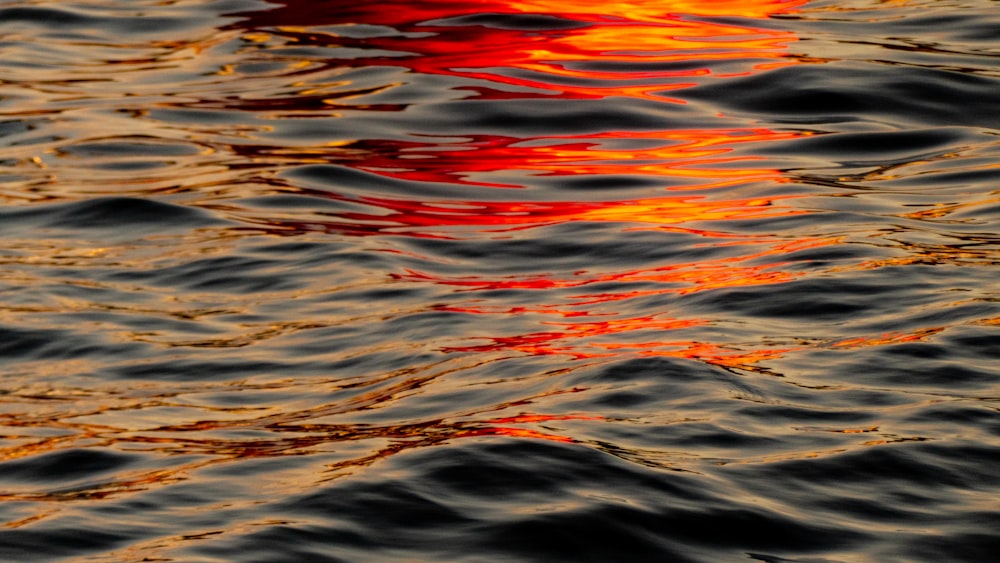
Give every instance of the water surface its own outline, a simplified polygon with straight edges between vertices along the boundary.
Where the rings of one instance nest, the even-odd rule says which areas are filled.
[[[1000,552],[1000,289],[1000,5],[993,1],[805,1],[797,0],[380,2],[197,0],[112,2],[0,1],[0,559],[108,561],[990,561]]]

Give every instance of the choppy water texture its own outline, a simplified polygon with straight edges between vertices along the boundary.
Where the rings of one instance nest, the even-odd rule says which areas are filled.
[[[984,0],[396,1],[0,1],[0,559],[106,561],[996,561],[1000,526],[1000,2]]]

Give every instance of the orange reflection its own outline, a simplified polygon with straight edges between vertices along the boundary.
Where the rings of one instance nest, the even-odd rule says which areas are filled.
[[[249,222],[261,221],[264,229],[276,234],[312,231],[337,232],[354,235],[404,235],[416,237],[448,238],[447,231],[454,228],[473,228],[479,232],[513,230],[576,222],[607,222],[634,223],[668,227],[690,222],[771,218],[808,213],[779,203],[797,196],[783,196],[730,200],[709,201],[702,196],[672,196],[616,201],[479,201],[457,200],[425,201],[369,196],[348,196],[325,192],[312,192],[327,198],[381,209],[381,213],[342,212],[333,214],[341,220],[298,221],[269,218],[262,220],[247,218]]]
[[[750,72],[762,61],[788,60],[787,47],[795,35],[751,24],[805,4],[804,0],[655,3],[630,1],[599,5],[581,1],[525,2],[510,0],[399,2],[330,7],[300,0],[285,0],[279,8],[250,14],[236,26],[248,30],[246,38],[260,44],[275,36],[292,45],[328,47],[334,58],[346,48],[350,56],[322,61],[330,68],[404,67],[415,74],[448,75],[464,79],[455,89],[474,91],[484,97],[600,98],[626,96],[662,100],[654,93],[698,84],[698,77]],[[586,134],[521,137],[459,132],[449,139],[415,135],[406,140],[368,139],[300,149],[236,146],[241,155],[282,164],[323,163],[338,164],[395,180],[497,188],[525,188],[540,178],[602,176],[612,185],[616,176],[653,178],[672,188],[721,188],[754,181],[784,182],[780,171],[758,164],[762,158],[739,151],[756,143],[790,140],[806,133],[774,131],[762,128],[704,128],[637,131],[617,130]],[[672,230],[687,222],[772,218],[803,212],[781,204],[792,195],[715,200],[700,196],[645,197],[607,201],[551,200],[420,199],[290,189],[344,202],[352,211],[328,213],[314,220],[243,217],[278,235],[318,230],[356,235],[392,234],[422,237],[450,237],[449,231],[464,229],[494,232],[581,221],[636,223]],[[527,27],[502,15],[544,17]],[[298,97],[329,104],[322,94],[302,92]],[[725,15],[743,20],[716,21],[705,18]],[[363,104],[357,109],[382,108],[379,104]],[[375,26],[359,35],[356,27]],[[357,90],[361,98],[377,92]],[[360,205],[373,211],[354,211]]]
[[[674,0],[664,3],[649,2],[641,0],[604,2],[597,4],[583,0],[533,1],[511,1],[506,3],[520,12],[537,13],[551,12],[567,15],[584,16],[591,21],[613,20],[625,16],[632,20],[654,22],[674,20],[681,14],[704,16],[728,16],[752,18],[762,18],[791,10],[807,3],[808,0]]]
[[[690,359],[722,367],[767,372],[758,364],[780,358],[789,353],[814,348],[847,350],[922,341],[942,331],[946,327],[930,327],[906,333],[900,332],[808,343],[797,342],[777,347],[762,347],[709,342],[701,340],[640,340],[644,334],[661,334],[667,331],[679,331],[712,324],[708,321],[693,319],[660,319],[655,315],[597,321],[540,322],[550,330],[503,337],[480,337],[490,342],[483,344],[448,347],[445,352],[486,352],[513,351],[534,355],[563,355],[579,359],[617,358],[627,353],[640,357],[672,357]],[[611,315],[615,313],[593,313],[586,311],[574,311],[553,306],[524,311],[502,310],[470,307],[456,308],[442,308],[473,314],[521,314],[527,312],[553,314],[569,317]],[[636,297],[632,292],[612,297],[621,299]],[[616,337],[610,342],[606,341],[608,336]],[[657,294],[656,290],[643,295]],[[580,306],[579,302],[567,306]]]
[[[323,26],[349,22],[391,26],[398,29],[423,25],[433,25],[434,20],[491,14],[546,14],[584,22],[604,23],[625,21],[655,23],[672,23],[687,16],[726,16],[759,19],[791,11],[806,4],[808,0],[673,0],[669,2],[651,2],[644,0],[619,1],[595,3],[588,0],[427,0],[415,3],[404,0],[387,0],[379,3],[317,4],[308,0],[278,0],[279,8],[248,14],[250,21],[240,25],[259,26],[263,23],[276,26],[312,25]]]
[[[898,344],[902,343],[922,341],[931,336],[943,331],[945,327],[934,327],[923,329],[910,333],[902,333],[900,332],[888,333],[877,336],[864,337],[858,337],[836,341],[828,345],[832,348],[842,348],[847,349]]]
[[[698,76],[742,74],[777,64],[794,64],[786,52],[788,44],[796,40],[794,33],[747,24],[725,23],[703,19],[715,16],[760,20],[805,4],[806,0],[691,1],[666,3],[632,2],[599,3],[561,0],[546,2],[483,0],[476,2],[434,1],[416,3],[396,1],[329,8],[312,2],[285,0],[281,8],[252,14],[238,26],[252,30],[265,29],[298,44],[378,50],[378,55],[340,60],[338,65],[354,67],[381,65],[403,66],[415,72],[485,80],[504,89],[473,85],[459,87],[485,98],[554,97],[573,99],[590,99],[620,96],[664,101],[658,93],[696,85]],[[340,24],[385,26],[395,31],[358,38],[322,27]],[[525,29],[507,28],[497,15],[528,15],[551,17],[550,26],[538,25]],[[713,61],[737,63],[741,69],[713,69]],[[246,35],[255,40],[257,33]]]
[[[564,355],[579,359],[591,359],[619,357],[628,352],[641,357],[663,356],[691,359],[725,367],[751,369],[759,362],[780,357],[788,352],[802,347],[791,347],[743,350],[732,346],[689,340],[666,340],[644,341],[637,340],[646,334],[660,335],[670,331],[679,331],[709,324],[706,320],[659,318],[655,316],[636,317],[584,322],[541,322],[550,330],[505,337],[487,337],[488,344],[448,347],[445,352],[482,352],[515,351],[532,355]],[[613,341],[606,342],[608,336],[614,337]],[[476,312],[467,308],[466,312]]]
[[[697,320],[657,319],[651,316],[633,318],[617,319],[593,322],[561,323],[541,323],[553,329],[548,331],[508,337],[493,337],[490,344],[446,348],[446,352],[476,352],[514,350],[531,354],[568,354],[578,359],[606,357],[615,355],[610,353],[585,351],[581,345],[571,346],[565,345],[565,341],[604,336],[646,330],[665,331],[693,327],[704,323]],[[608,349],[608,344],[600,347]]]
[[[577,271],[573,278],[560,279],[546,276],[519,277],[513,276],[495,280],[489,280],[475,277],[447,278],[409,270],[405,275],[393,275],[398,279],[414,281],[428,281],[438,284],[456,286],[472,290],[572,288],[607,282],[654,282],[672,284],[670,288],[638,292],[605,293],[597,295],[585,295],[579,303],[593,303],[599,301],[613,301],[643,295],[666,293],[688,294],[706,290],[786,282],[797,278],[800,274],[796,272],[780,271],[785,262],[773,262],[749,266],[740,266],[740,262],[752,261],[769,256],[780,256],[793,252],[836,244],[838,239],[822,238],[807,238],[799,240],[774,242],[770,248],[752,254],[720,259],[676,264],[654,268],[595,275]]]
[[[780,171],[766,166],[761,157],[742,153],[757,144],[806,137],[807,132],[748,129],[685,129],[646,131],[613,131],[575,136],[541,136],[521,138],[492,135],[468,135],[459,140],[368,140],[302,149],[244,145],[234,147],[241,156],[271,165],[334,164],[405,182],[497,188],[523,188],[551,178],[592,177],[614,189],[615,184],[643,177],[677,191],[718,189],[754,182],[785,183]],[[606,201],[561,201],[445,199],[417,201],[406,199],[302,189],[274,179],[271,184],[293,191],[373,208],[373,212],[332,213],[340,220],[284,221],[271,216],[265,221],[274,232],[322,230],[359,234],[408,234],[414,236],[443,236],[434,230],[451,227],[519,228],[577,221],[646,223],[662,229],[682,223],[784,216],[801,212],[778,204],[795,196],[789,195],[714,201],[703,196],[672,196]],[[491,179],[502,173],[504,182]]]
[[[458,433],[455,437],[499,436],[504,436],[518,438],[522,438],[541,439],[566,443],[572,443],[576,441],[570,437],[542,432],[536,430],[508,427],[493,426],[489,427],[467,430]]]
[[[406,103],[378,101],[396,86],[315,85],[308,80],[326,70],[395,66],[411,73],[462,79],[454,89],[483,98],[631,99],[646,102],[670,101],[660,93],[684,89],[713,76],[730,76],[797,62],[786,51],[796,36],[754,22],[803,4],[805,0],[687,1],[669,3],[494,0],[360,3],[323,3],[289,0],[276,9],[257,12],[235,26],[255,51],[282,59],[281,77],[296,77],[268,95],[182,101],[170,105],[330,117],[331,110],[404,111]],[[659,312],[637,315],[607,310],[608,303],[661,293],[685,294],[727,287],[780,283],[797,277],[782,256],[829,241],[749,238],[678,225],[788,216],[806,212],[787,205],[795,195],[663,195],[613,196],[590,202],[531,191],[521,199],[500,201],[476,194],[459,198],[306,189],[276,179],[269,186],[345,204],[316,218],[247,218],[275,233],[325,231],[359,235],[448,236],[460,228],[478,232],[523,229],[576,222],[612,223],[701,234],[734,244],[771,244],[766,249],[734,257],[618,271],[494,279],[445,277],[414,271],[397,274],[397,281],[457,287],[467,291],[587,288],[611,281],[620,285],[617,291],[571,296],[565,301],[501,308],[463,308],[463,313],[510,315],[528,311],[562,318],[512,336],[485,337],[486,343],[449,348],[445,352],[519,352],[529,354],[566,354],[578,358],[663,355],[690,358],[726,367],[748,367],[778,356],[792,348],[737,346],[663,336],[710,326],[710,320],[678,318]],[[620,129],[587,134],[513,137],[460,131],[446,139],[411,135],[404,140],[364,139],[303,147],[252,145],[249,140],[230,146],[238,159],[231,169],[296,167],[304,163],[335,164],[403,182],[443,184],[450,188],[527,188],[533,182],[482,177],[519,171],[537,178],[640,176],[653,179],[657,187],[705,189],[784,180],[780,172],[749,152],[755,144],[789,140],[803,134],[756,128],[713,127],[666,129],[656,122],[638,131]],[[148,404],[116,404],[112,398],[92,409],[7,421],[8,425],[57,426],[73,435],[23,439],[0,454],[12,459],[72,447],[99,446],[198,458],[169,468],[133,471],[89,487],[54,493],[9,493],[5,499],[63,500],[104,498],[175,481],[204,466],[244,459],[307,454],[326,444],[369,440],[380,445],[329,466],[331,470],[350,470],[405,449],[437,444],[455,438],[489,435],[571,442],[575,437],[539,425],[572,420],[603,420],[598,416],[529,414],[497,416],[503,405],[484,413],[465,413],[460,421],[436,419],[374,425],[317,420],[365,412],[403,398],[447,373],[445,368],[422,373],[412,367],[368,381],[369,388],[326,404],[223,417],[190,416],[139,430],[67,420],[157,406],[186,408],[161,398]],[[526,29],[513,22],[476,23],[482,14],[553,16],[555,26]],[[275,38],[289,46],[328,48],[329,59],[307,49],[303,59],[271,49]],[[245,346],[262,337],[257,333],[245,339],[186,341],[186,346]],[[233,429],[267,432],[267,438],[233,438]],[[269,327],[267,334],[283,334],[312,324]],[[221,76],[238,75],[241,67],[227,64],[218,71]],[[726,22],[695,18],[725,15],[743,18]],[[349,33],[367,25],[365,37]]]
[[[700,188],[710,187],[734,180],[781,180],[778,170],[750,166],[760,161],[760,157],[733,154],[742,145],[795,139],[809,134],[801,132],[779,132],[757,127],[757,129],[681,129],[650,131],[613,131],[582,135],[517,138],[501,136],[473,135],[459,142],[361,141],[313,156],[301,155],[309,161],[330,162],[331,158],[357,168],[387,176],[411,181],[456,183],[489,187],[522,187],[515,184],[475,181],[475,175],[516,170],[537,173],[542,176],[611,175],[615,174],[661,176],[693,182]],[[260,157],[267,154],[250,147],[242,147],[243,153]],[[615,142],[642,143],[641,147],[613,148]]]
[[[554,330],[504,337],[483,337],[490,341],[484,344],[449,347],[446,352],[483,352],[514,351],[531,355],[563,355],[578,359],[619,358],[626,354],[642,357],[670,357],[694,360],[721,367],[766,372],[759,364],[778,359],[789,353],[814,348],[846,350],[922,341],[944,330],[944,327],[933,327],[906,333],[891,333],[874,336],[864,336],[827,342],[799,343],[776,347],[763,347],[690,340],[639,340],[642,334],[682,330],[710,324],[706,321],[672,319],[656,320],[652,317],[639,317],[597,322],[557,323],[543,323]],[[620,335],[618,341],[606,342],[596,338],[616,335]],[[490,313],[466,308],[465,312]]]
[[[22,443],[0,448],[0,459],[7,460],[35,456],[56,450],[80,448],[108,448],[136,455],[158,454],[162,459],[185,456],[176,462],[162,461],[157,468],[130,469],[78,486],[47,491],[38,489],[36,483],[9,486],[0,493],[0,501],[40,501],[101,500],[190,479],[196,471],[212,466],[255,458],[297,456],[314,453],[318,447],[347,442],[367,444],[359,456],[356,447],[345,445],[350,454],[328,468],[343,473],[407,449],[430,446],[456,439],[483,436],[503,436],[566,442],[577,441],[553,426],[565,421],[606,421],[604,416],[584,414],[550,414],[514,411],[548,396],[580,392],[581,388],[550,390],[451,416],[386,424],[328,423],[316,419],[339,415],[362,414],[375,406],[400,400],[399,393],[416,389],[451,373],[468,369],[470,365],[446,361],[424,367],[426,374],[415,366],[357,381],[340,382],[341,388],[366,389],[361,395],[297,408],[271,409],[204,407],[195,410],[187,401],[175,401],[178,395],[200,395],[208,391],[222,391],[233,384],[200,382],[184,391],[163,388],[139,402],[134,393],[124,395],[116,389],[91,389],[92,395],[81,393],[51,399],[59,407],[29,415],[0,414],[0,426],[21,429],[20,436],[2,436]],[[241,382],[238,390],[269,391],[318,388],[315,381],[281,380],[257,384]],[[172,423],[161,426],[135,427],[146,409],[174,408]],[[17,527],[60,513],[56,510],[43,510],[35,515],[0,523],[0,527]],[[111,413],[123,414],[128,427],[83,421]],[[57,427],[64,436],[30,436],[35,428],[47,431]],[[234,435],[232,429],[257,431],[258,436],[251,437]],[[316,482],[313,478],[297,484],[306,488]],[[294,481],[281,484],[283,488],[296,486]],[[204,415],[207,408],[211,418],[193,418]]]

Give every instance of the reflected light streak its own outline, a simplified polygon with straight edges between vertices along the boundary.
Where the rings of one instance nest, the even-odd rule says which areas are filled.
[[[729,16],[751,18],[763,18],[792,10],[807,3],[808,0],[672,0],[668,2],[650,2],[642,0],[603,2],[596,4],[587,0],[525,1],[510,0],[504,3],[521,12],[534,13],[544,13],[550,11],[564,15],[585,16],[588,21],[613,20],[624,17],[636,21],[658,22],[674,20],[680,14],[703,16]]]
[[[945,329],[945,327],[931,327],[907,333],[889,333],[873,336],[861,336],[849,339],[772,347],[758,347],[751,345],[722,344],[692,340],[624,341],[612,342],[589,341],[588,338],[618,334],[631,337],[641,331],[661,331],[680,330],[710,324],[704,321],[672,319],[650,323],[650,316],[597,323],[542,323],[565,329],[503,337],[480,337],[491,341],[487,344],[449,347],[442,350],[451,353],[514,351],[530,355],[565,355],[577,360],[610,358],[619,359],[626,353],[639,357],[670,357],[694,360],[721,367],[754,371],[768,371],[758,365],[764,362],[779,359],[790,353],[817,348],[836,350],[851,350],[923,341]]]
[[[672,0],[668,2],[650,2],[646,0],[617,1],[596,3],[588,0],[427,0],[417,3],[406,0],[387,0],[379,3],[317,4],[308,0],[277,0],[278,7],[266,11],[248,13],[249,21],[241,25],[258,27],[264,23],[277,26],[311,25],[322,26],[348,22],[390,26],[398,29],[432,24],[434,20],[491,14],[521,15],[526,14],[550,15],[583,22],[598,23],[629,21],[634,22],[671,24],[685,16],[723,16],[762,19],[775,15],[790,12],[808,3],[808,0]]]
[[[661,267],[604,274],[575,273],[575,277],[561,279],[545,276],[523,277],[511,276],[493,280],[476,277],[448,278],[410,270],[405,274],[394,274],[395,278],[411,281],[428,282],[459,287],[465,290],[533,289],[573,288],[608,282],[651,282],[686,285],[644,293],[643,295],[666,293],[688,294],[706,290],[786,282],[796,279],[801,273],[776,270],[788,262],[776,262],[742,267],[738,263],[771,256],[780,256],[793,252],[837,244],[839,239],[821,238],[806,239],[776,242],[768,249],[752,254],[720,259],[676,264]],[[634,296],[634,292],[624,292],[620,294],[601,294],[601,301],[616,300]]]
[[[3,427],[18,427],[23,435],[35,428],[46,429],[57,428],[66,435],[53,437],[3,436],[8,440],[19,439],[25,442],[0,449],[0,459],[16,459],[61,450],[91,447],[112,448],[133,453],[155,453],[168,457],[184,456],[188,458],[156,469],[125,470],[93,483],[54,491],[39,490],[36,482],[0,492],[0,501],[33,501],[52,502],[107,499],[193,478],[194,472],[211,466],[253,458],[296,456],[312,453],[319,446],[348,442],[370,442],[361,456],[355,454],[329,467],[344,472],[408,449],[435,445],[455,439],[485,436],[502,436],[572,442],[576,440],[549,427],[531,428],[535,425],[565,421],[606,421],[601,415],[531,413],[502,416],[495,415],[551,395],[580,392],[578,388],[543,392],[510,402],[485,406],[479,410],[454,415],[458,420],[435,419],[375,425],[362,423],[324,424],[313,421],[334,414],[361,413],[382,402],[397,400],[399,390],[412,389],[453,371],[469,368],[464,364],[421,375],[408,370],[385,374],[363,382],[343,383],[345,387],[370,386],[374,389],[354,399],[262,415],[255,409],[208,408],[237,418],[205,419],[189,424],[192,405],[171,400],[187,394],[202,395],[206,389],[194,385],[185,392],[172,388],[141,403],[116,391],[95,389],[94,395],[71,396],[63,409],[30,417],[7,415],[0,418]],[[82,422],[101,413],[119,412],[142,418],[142,410],[164,406],[174,407],[177,423],[153,428],[138,428]],[[268,438],[235,438],[225,430],[232,429],[266,431]],[[258,389],[280,390],[300,386],[315,387],[316,381],[260,385]],[[59,512],[50,510],[31,517],[4,523],[0,526],[17,527]],[[254,388],[254,384],[240,384],[240,390]]]
[[[763,159],[756,156],[736,156],[732,154],[738,145],[789,140],[809,135],[802,132],[779,132],[760,128],[756,129],[713,129],[641,131],[615,131],[573,136],[556,136],[521,138],[499,136],[473,135],[460,142],[361,141],[342,147],[328,155],[356,168],[410,181],[455,183],[493,187],[522,187],[511,184],[478,182],[468,179],[475,174],[518,170],[538,173],[542,176],[611,175],[648,175],[709,181],[708,187],[731,180],[781,180],[778,170],[744,166]],[[656,145],[642,148],[608,148],[604,144],[621,141]],[[316,162],[330,162],[321,157]]]
[[[251,31],[246,36],[253,40],[262,30],[282,36],[294,44],[379,51],[379,55],[340,59],[336,64],[348,67],[401,66],[418,73],[480,79],[505,87],[502,91],[476,84],[459,87],[488,99],[554,97],[569,99],[596,99],[614,96],[680,102],[662,97],[658,93],[694,86],[703,75],[744,75],[755,70],[799,62],[787,56],[787,45],[797,40],[795,34],[749,24],[803,5],[806,0],[727,2],[628,2],[602,3],[565,1],[542,2],[490,1],[470,2],[394,2],[325,8],[312,2],[285,0],[282,7],[263,12],[250,13],[238,26]],[[511,15],[535,14],[554,17],[553,29],[508,29],[466,19],[500,14]],[[320,26],[347,25],[387,26],[398,32],[357,38]],[[749,20],[746,25],[697,19],[724,16]],[[738,63],[740,70],[713,70],[713,61]],[[602,69],[587,67],[596,61]]]
[[[706,77],[738,74],[795,61],[786,51],[795,34],[744,23],[701,21],[689,16],[735,16],[757,21],[805,3],[799,0],[674,2],[668,5],[644,2],[519,1],[324,3],[290,0],[233,25],[265,60],[268,54],[283,57],[263,30],[293,46],[330,47],[331,58],[300,59],[282,68],[280,77],[306,77],[321,70],[397,66],[414,73],[465,79],[459,88],[486,98],[528,98],[599,99],[615,96],[663,102],[659,93],[696,85]],[[476,181],[474,175],[522,170],[542,177],[639,175],[661,179],[684,179],[703,189],[756,181],[782,182],[781,172],[753,164],[763,159],[737,154],[736,146],[792,139],[802,134],[758,129],[705,129],[604,132],[584,135],[525,138],[460,134],[461,142],[366,140],[322,148],[254,147],[242,142],[231,147],[242,166],[300,165],[303,161],[340,164],[404,181],[497,187],[526,186]],[[236,460],[308,453],[318,446],[342,441],[389,440],[391,445],[338,463],[333,469],[356,467],[408,448],[437,444],[455,438],[491,435],[573,442],[571,436],[523,425],[598,418],[533,414],[458,422],[435,420],[380,426],[315,423],[315,419],[369,410],[408,395],[443,374],[386,375],[387,384],[333,404],[233,419],[190,419],[138,431],[70,421],[84,413],[61,412],[18,424],[60,428],[76,435],[26,440],[0,452],[5,457],[22,457],[92,443],[176,455],[208,456],[178,467],[134,472],[89,487],[57,493],[10,494],[3,498],[45,500],[98,499],[178,480],[200,467]],[[260,219],[259,223],[278,233],[317,230],[363,235],[443,236],[448,229],[509,230],[577,222],[620,223],[670,229],[684,223],[777,217],[806,213],[786,205],[791,196],[709,199],[700,195],[626,198],[610,201],[548,200],[491,201],[485,198],[421,200],[372,194],[342,194],[291,187],[296,192],[373,210],[331,212],[329,220]],[[623,353],[685,357],[729,367],[745,367],[781,355],[786,349],[748,350],[682,339],[651,342],[640,337],[705,326],[709,320],[671,318],[661,314],[619,317],[597,309],[580,311],[554,304],[536,309],[565,318],[588,317],[582,322],[543,322],[543,330],[515,336],[491,338],[488,344],[444,350],[569,355],[581,358],[619,356]],[[797,241],[738,258],[610,273],[581,274],[578,278],[445,279],[410,270],[397,279],[461,287],[468,290],[572,288],[607,282],[663,284],[650,292],[685,292],[787,281],[797,275],[782,269],[782,260],[745,264],[822,242]],[[354,86],[333,93],[303,78],[271,97],[231,97],[174,102],[165,105],[260,112],[293,111],[327,117],[331,110],[404,111],[405,103],[365,103],[393,90],[396,85]],[[557,29],[511,29],[481,25],[460,17],[486,14],[547,14],[563,19]],[[395,29],[362,38],[346,36],[320,25],[383,26]],[[573,306],[609,302],[643,295],[641,291],[575,297]],[[287,434],[264,440],[227,439],[222,431],[235,428]],[[219,76],[240,75],[240,66],[223,66]],[[362,57],[347,57],[339,47],[361,49]],[[161,406],[155,402],[146,405],[132,404],[122,410]],[[91,417],[112,408],[99,404]],[[482,79],[502,92],[469,80]]]
[[[327,192],[313,192],[329,199],[381,208],[383,213],[342,212],[333,214],[341,220],[285,220],[271,217],[259,219],[248,217],[246,221],[261,224],[264,230],[278,234],[292,234],[311,231],[336,232],[352,235],[401,235],[426,238],[450,238],[445,231],[454,228],[472,228],[481,232],[518,230],[573,222],[632,223],[669,227],[690,222],[771,218],[808,213],[779,203],[799,196],[779,196],[733,200],[708,201],[702,196],[679,197],[674,196],[617,201],[476,201],[446,200],[429,202],[370,196],[351,197]]]
[[[391,446],[376,449],[373,454],[340,462],[330,468],[339,470],[367,465],[376,460],[413,448],[431,446],[455,439],[488,436],[502,436],[572,443],[578,441],[569,436],[515,425],[575,420],[606,421],[605,417],[597,415],[561,415],[523,414],[515,416],[475,421],[448,422],[440,420],[394,426],[345,425],[341,426],[321,425],[269,426],[270,430],[309,434],[285,439],[249,440],[229,440],[205,438],[185,439],[172,436],[139,436],[111,427],[100,427],[100,432],[89,434],[103,436],[102,446],[118,445],[135,452],[135,445],[147,444],[154,445],[153,450],[172,455],[202,454],[212,457],[165,469],[126,472],[112,479],[84,487],[52,492],[0,492],[0,501],[44,501],[99,500],[186,480],[192,472],[215,465],[249,458],[300,455],[317,446],[342,442],[392,438]],[[261,427],[259,419],[225,422],[205,421],[205,427],[219,426]],[[56,513],[47,512],[23,521],[9,522],[0,526],[15,527]],[[89,425],[63,424],[68,428],[82,428]],[[160,433],[175,430],[170,427],[156,429]],[[185,432],[192,429],[185,427],[176,429]]]

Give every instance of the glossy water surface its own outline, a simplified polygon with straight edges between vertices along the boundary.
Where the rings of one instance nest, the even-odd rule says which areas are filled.
[[[449,0],[358,2],[302,0],[0,0],[0,559],[7,561],[991,561],[1000,551],[1000,5],[991,0],[620,0]]]

